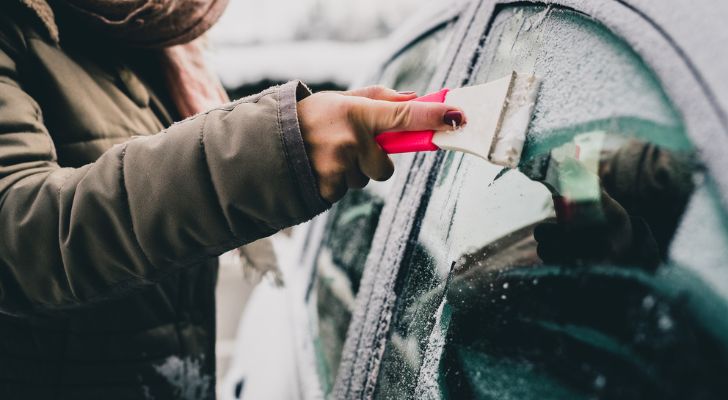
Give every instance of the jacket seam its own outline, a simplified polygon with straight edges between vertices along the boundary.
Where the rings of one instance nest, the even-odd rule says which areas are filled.
[[[62,194],[61,194],[67,182],[70,178],[72,176],[72,172],[70,171],[69,170],[62,180],[56,192],[58,204],[60,205],[62,200]],[[63,168],[59,168],[60,171]],[[52,173],[52,171],[49,172]]]
[[[191,121],[216,111],[231,111],[236,108],[239,104],[249,103],[253,104],[258,102],[263,97],[269,94],[273,93],[276,87],[267,89],[260,93],[248,96],[237,100],[231,101],[226,103],[210,109],[188,117],[183,119],[179,121],[173,122],[172,125],[188,121]]]
[[[204,141],[206,123],[208,114],[205,114],[202,120],[198,138],[199,142],[202,160],[205,167],[206,174],[216,203],[219,208],[226,225],[226,229],[233,239],[238,239],[237,235],[233,231],[231,223],[226,215],[211,172],[206,153],[206,147]]]
[[[34,106],[36,113],[36,118],[43,128],[41,133],[45,136],[49,146],[48,154],[49,160],[55,162],[57,159],[57,150],[49,131],[45,125],[41,109],[39,104],[33,99]]]
[[[66,175],[61,182],[57,190],[57,200],[59,207],[59,211],[58,216],[59,220],[58,231],[58,239],[60,244],[62,241],[61,232],[62,222],[64,222],[60,220],[62,214],[60,211],[62,208],[62,192],[65,187],[67,183],[73,175],[73,171],[68,171]],[[74,298],[78,298],[78,295],[76,291],[72,282],[71,276],[65,262],[63,262],[63,255],[60,251],[61,265],[66,281],[68,285],[69,290],[71,294]],[[84,174],[88,173],[88,169]],[[69,219],[70,217],[70,211],[69,213]]]
[[[147,254],[144,252],[134,227],[133,216],[131,212],[131,206],[128,192],[126,188],[124,165],[125,165],[125,157],[127,149],[127,144],[124,144],[120,154],[119,160],[120,178],[119,176],[120,184],[120,189],[122,192],[122,202],[125,206],[125,210],[129,217],[128,224],[128,228],[134,239],[133,242],[149,266],[154,266]],[[135,275],[134,279],[138,279]]]
[[[120,136],[101,137],[75,140],[67,142],[59,143],[55,146],[61,148],[69,146],[74,146],[79,145],[90,144],[95,142],[112,141],[118,142],[120,143],[138,137],[145,137],[151,135],[138,135],[128,136],[118,135]],[[164,131],[160,131],[160,133]]]

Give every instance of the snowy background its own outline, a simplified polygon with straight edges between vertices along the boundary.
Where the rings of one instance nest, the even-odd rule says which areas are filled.
[[[300,78],[315,89],[343,88],[378,64],[387,43],[388,35],[413,14],[429,2],[450,0],[232,0],[220,22],[210,31],[210,60],[225,86],[234,97],[256,92],[272,84]]]

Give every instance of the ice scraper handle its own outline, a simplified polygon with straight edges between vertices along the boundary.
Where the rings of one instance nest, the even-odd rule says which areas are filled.
[[[435,132],[431,130],[427,131],[410,131],[384,132],[378,135],[375,139],[382,149],[388,154],[438,150],[438,147],[432,143],[432,139]],[[440,91],[416,98],[410,101],[431,102],[443,103],[449,90],[450,89],[442,89]]]

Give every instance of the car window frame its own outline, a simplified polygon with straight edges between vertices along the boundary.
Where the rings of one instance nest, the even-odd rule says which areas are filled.
[[[434,153],[404,154],[400,168],[408,172],[398,176],[383,210],[370,253],[368,257],[356,301],[356,307],[349,327],[333,392],[333,398],[359,398],[368,381],[369,361],[378,359],[374,354],[382,351],[387,329],[378,321],[383,309],[391,308],[393,290],[390,286],[395,282],[397,273],[412,226],[416,212],[422,208],[418,206],[420,200],[427,197],[420,191],[427,186],[426,182],[439,157]],[[429,84],[428,92],[456,83],[448,79],[459,54],[464,47],[464,39],[469,30],[474,15],[479,6],[479,1],[464,2],[452,6],[449,12],[440,15],[392,53],[387,59],[391,61],[408,48],[449,22],[455,22],[450,43],[457,44],[449,47],[443,59],[450,60],[439,65]],[[377,77],[383,72],[385,68],[381,68]],[[379,290],[383,284],[387,289]]]
[[[670,34],[644,11],[639,8],[639,1],[615,0],[587,2],[577,0],[531,1],[507,0],[479,0],[461,18],[462,36],[454,35],[461,41],[452,52],[452,61],[438,72],[431,82],[442,82],[444,87],[459,87],[467,84],[473,76],[474,68],[480,62],[482,45],[490,33],[491,26],[501,8],[510,5],[542,5],[563,7],[584,14],[602,24],[631,47],[654,73],[668,96],[682,116],[687,134],[697,149],[708,172],[713,172],[724,209],[728,204],[728,174],[719,174],[728,169],[728,158],[722,157],[718,149],[728,148],[728,126],[724,111],[716,101],[700,72]],[[386,238],[386,245],[375,254],[370,254],[364,273],[362,288],[366,279],[366,292],[362,289],[357,297],[357,305],[348,334],[334,392],[336,398],[372,398],[377,384],[379,367],[383,354],[397,296],[396,283],[402,275],[402,262],[407,251],[411,251],[411,241],[419,234],[418,223],[429,201],[429,192],[442,157],[442,152],[413,155],[408,175],[398,203],[389,207],[400,214],[389,220],[389,227],[378,229],[375,241]],[[405,224],[405,229],[395,232],[390,228],[397,224]]]
[[[298,228],[294,235],[300,239],[300,246],[296,251],[298,261],[295,270],[295,276],[288,277],[294,279],[302,279],[306,282],[288,290],[289,296],[302,299],[289,301],[290,307],[289,314],[296,329],[294,333],[296,363],[298,370],[301,398],[308,399],[320,398],[324,396],[315,364],[317,355],[312,343],[312,325],[318,322],[310,319],[306,308],[310,306],[310,302],[317,300],[311,294],[311,289],[316,278],[315,264],[318,254],[321,249],[329,216],[327,212],[318,216],[304,226]],[[454,43],[462,16],[465,10],[464,6],[468,4],[467,0],[463,0],[458,6],[454,6],[399,36],[387,52],[385,60],[372,76],[355,83],[354,87],[363,86],[377,82],[391,62],[434,32],[453,23],[454,34],[451,39]],[[396,214],[396,207],[399,203],[404,189],[409,181],[408,174],[399,174],[385,198],[385,209],[381,214],[377,229],[389,229]],[[405,171],[409,171],[414,160],[414,155],[403,155],[400,168]],[[365,291],[365,282],[362,278],[359,292]],[[442,68],[437,68],[435,75],[436,79]],[[449,54],[443,58],[453,60],[453,56]],[[377,250],[373,248],[369,254],[376,254]],[[341,366],[337,372],[337,381],[341,370]],[[389,203],[391,211],[385,212]],[[347,342],[351,331],[351,326],[347,335]],[[462,35],[466,32],[460,29]],[[353,314],[352,322],[356,319]]]

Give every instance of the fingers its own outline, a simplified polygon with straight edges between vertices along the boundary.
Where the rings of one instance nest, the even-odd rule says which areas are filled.
[[[352,119],[372,136],[385,131],[403,131],[444,130],[453,128],[453,121],[457,127],[463,125],[467,122],[463,112],[458,108],[441,103],[418,102],[414,101],[400,102],[360,99],[353,106],[351,110]]]
[[[347,193],[348,189],[346,182],[342,175],[337,177],[329,176],[328,179],[319,181],[320,191],[321,196],[325,199],[331,203],[334,203],[343,197]]]
[[[346,95],[353,96],[363,97],[375,100],[380,100],[398,102],[411,100],[417,97],[416,93],[412,91],[396,91],[392,89],[376,85],[378,86],[370,86],[351,90],[343,92],[342,93]]]
[[[348,181],[349,161],[345,159],[344,154],[338,151],[326,150],[321,151],[315,151],[310,154],[311,161],[314,166],[314,172],[317,178],[318,186],[321,196],[331,203],[335,202],[345,195],[348,189]]]
[[[390,178],[394,172],[394,165],[390,157],[377,145],[375,141],[369,138],[365,142],[365,147],[359,158],[359,167],[364,174],[377,181],[384,181]]]
[[[369,178],[364,175],[360,173],[357,173],[353,171],[347,175],[347,181],[346,183],[348,188],[353,189],[361,189],[367,186],[370,180]]]
[[[324,92],[311,95],[297,104],[297,108],[301,133],[313,171],[317,179],[319,191],[322,197],[332,203],[342,198],[348,189],[364,187],[370,179],[385,180],[393,175],[394,167],[392,161],[381,149],[374,139],[373,121],[379,119],[370,115],[383,111],[392,114],[391,106],[386,105],[406,104],[417,95],[413,93],[400,93],[381,87],[371,87],[348,92]],[[444,116],[438,114],[436,117],[439,121]],[[416,115],[404,114],[411,118],[416,118]]]
[[[347,170],[346,177],[346,183],[349,188],[360,189],[366,186],[370,179],[366,174],[362,172],[360,165],[353,165]]]
[[[373,135],[389,130],[409,131],[426,130],[439,130],[452,129],[454,121],[456,126],[466,124],[465,114],[458,108],[440,103],[407,101],[416,98],[416,94],[412,92],[400,92],[381,86],[370,86],[343,92],[344,95],[362,98],[354,103],[351,114],[358,123]]]
[[[329,162],[318,162],[323,166],[317,176],[322,197],[332,203],[337,201],[343,197],[349,189],[359,189],[363,188],[368,184],[370,177],[379,180],[384,180],[391,176],[393,169],[390,159],[385,155],[384,168],[377,165],[383,161],[368,161],[356,160],[356,155],[351,153],[340,152],[329,159]],[[365,170],[369,172],[362,172]]]

